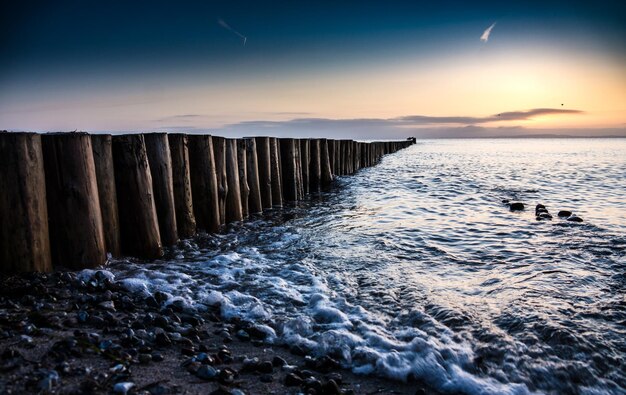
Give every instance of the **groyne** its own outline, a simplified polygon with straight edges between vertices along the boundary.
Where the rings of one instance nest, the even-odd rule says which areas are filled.
[[[44,134],[0,131],[0,274],[37,271],[46,272],[58,267],[77,269],[96,267],[106,263],[107,255],[154,259],[163,255],[163,248],[201,232],[216,233],[226,223],[243,220],[250,215],[296,202],[330,187],[335,176],[351,175],[362,168],[373,166],[384,156],[414,144],[415,140],[362,142],[350,140],[280,138],[269,137],[229,138],[208,135],[155,133],[118,135],[92,134],[81,132]]]

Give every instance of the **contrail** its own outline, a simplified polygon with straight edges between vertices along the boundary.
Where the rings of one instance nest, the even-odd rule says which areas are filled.
[[[218,24],[224,28],[230,31],[240,37],[243,41],[243,45],[245,46],[247,39],[248,38],[233,28],[227,23],[223,20],[222,19],[218,19]]]
[[[496,23],[494,22],[493,24],[486,29],[483,33],[480,38],[481,41],[486,42],[488,41],[490,34],[493,28],[495,27]]]

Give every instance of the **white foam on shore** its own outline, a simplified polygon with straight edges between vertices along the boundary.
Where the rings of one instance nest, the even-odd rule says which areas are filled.
[[[492,377],[481,377],[468,373],[465,368],[474,360],[470,345],[452,339],[450,329],[440,326],[437,337],[416,328],[406,327],[391,332],[379,316],[346,301],[335,289],[341,288],[342,279],[337,277],[329,279],[321,277],[305,262],[287,264],[274,256],[270,259],[253,248],[245,248],[196,263],[165,262],[155,265],[125,263],[103,272],[108,279],[118,282],[130,291],[145,294],[161,291],[169,296],[168,304],[176,300],[186,305],[202,310],[209,306],[219,306],[222,316],[227,319],[236,317],[255,322],[261,330],[266,331],[270,343],[300,347],[316,356],[328,355],[340,360],[343,366],[359,374],[374,374],[402,382],[415,377],[444,392],[460,392],[470,394],[530,394],[525,384],[501,383]],[[274,244],[283,248],[298,237],[286,233],[283,238]],[[80,278],[87,282],[95,273],[92,269],[79,272]],[[425,312],[415,312],[423,321]],[[263,323],[273,322],[272,327]]]

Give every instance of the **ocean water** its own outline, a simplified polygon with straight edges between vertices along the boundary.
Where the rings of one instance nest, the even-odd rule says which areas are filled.
[[[299,345],[315,355],[332,355],[355,372],[382,376],[397,380],[418,380],[443,393],[492,394],[559,393],[603,394],[626,393],[626,139],[482,139],[474,140],[426,140],[383,159],[379,165],[336,180],[334,189],[294,207],[276,210],[229,227],[224,235],[206,235],[185,242],[155,264],[121,259],[107,269],[126,286],[144,294],[160,290],[199,309],[218,304],[224,317],[241,317],[265,326],[275,344]],[[555,217],[550,221],[536,221],[533,207],[541,202]],[[569,222],[555,215],[565,208],[585,219],[582,223]],[[523,212],[510,212],[503,199],[521,201],[528,207]]]

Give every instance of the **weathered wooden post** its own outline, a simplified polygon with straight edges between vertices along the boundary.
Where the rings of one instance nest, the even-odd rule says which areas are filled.
[[[236,139],[237,149],[237,164],[239,172],[239,183],[241,196],[241,200],[242,214],[244,218],[249,216],[249,202],[250,190],[248,178],[247,173],[247,158],[246,139]]]
[[[320,169],[321,171],[320,176],[320,180],[321,186],[326,187],[330,185],[333,180],[333,176],[330,163],[330,159],[328,143],[328,139],[320,139]]]
[[[148,259],[154,259],[162,256],[163,252],[153,192],[152,181],[143,134],[112,136],[112,149],[116,181],[116,189],[118,193],[118,202],[122,252],[128,255]]]
[[[54,266],[63,266],[75,269],[92,268],[106,263],[106,252],[93,153],[90,136],[86,133],[55,133],[42,135],[42,146],[45,170],[52,262]]]
[[[270,208],[273,206],[272,197],[272,182],[270,138],[268,137],[256,137],[255,140],[257,148],[260,190],[261,194],[263,208]]]
[[[219,200],[218,193],[218,185],[212,136],[207,135],[188,135],[189,144],[190,174],[194,213],[198,228],[210,233],[214,233],[219,230],[220,222]]]
[[[91,135],[92,146],[98,190],[105,242],[106,251],[115,257],[121,256],[121,248],[119,219],[117,197],[113,159],[112,152],[112,135],[104,134]]]
[[[212,136],[213,142],[213,146],[217,179],[218,191],[219,219],[220,225],[224,225],[226,222],[226,197],[228,193],[227,173],[226,166],[226,142],[224,137]]]
[[[302,156],[301,152],[302,148],[301,139],[294,139],[295,147],[295,152],[296,174],[297,198],[297,200],[304,200],[304,190],[302,170],[302,160],[301,156]]]
[[[311,193],[315,193],[319,192],[321,184],[321,145],[319,139],[310,139],[310,164],[309,169],[310,185],[310,189]]]
[[[166,246],[173,246],[178,240],[178,235],[174,197],[173,177],[171,156],[168,138],[166,133],[147,133],[144,137],[152,181],[155,203],[159,225],[159,229],[162,243]]]
[[[346,145],[346,173],[347,175],[351,175],[353,171],[352,170],[352,166],[353,162],[352,157],[352,140],[347,140],[345,141]]]
[[[23,133],[0,131],[0,269],[0,273],[5,274],[36,271],[47,272],[52,270],[50,246],[44,165],[40,135],[32,133]]]
[[[237,141],[234,139],[225,139],[225,163],[226,175],[227,193],[225,201],[225,219],[226,223],[243,220],[241,195],[238,164],[237,151]]]
[[[295,143],[293,138],[281,138],[279,141],[280,147],[281,169],[282,178],[283,196],[286,201],[297,201],[298,194],[297,187],[296,163],[295,158],[296,155],[295,150]]]
[[[260,185],[258,161],[256,141],[254,138],[245,138],[247,160],[246,161],[248,186],[250,191],[249,198],[249,213],[252,214],[261,213],[263,208]]]
[[[188,148],[188,138],[186,134],[168,134],[172,163],[173,188],[177,227],[178,233],[180,238],[188,238],[196,235],[196,221],[194,213],[190,173],[190,164]]]
[[[356,140],[352,142],[352,146],[353,152],[352,150],[353,156],[353,172],[355,173],[359,170],[360,158],[360,149],[359,144]]]
[[[335,169],[335,161],[336,161],[334,145],[335,145],[335,140],[331,139],[327,139],[327,148],[329,157],[330,167],[331,174],[336,174]]]
[[[301,151],[300,149],[301,161],[302,174],[303,194],[308,195],[310,191],[309,169],[310,163],[310,139],[301,139]]]
[[[282,181],[281,168],[280,151],[277,138],[270,138],[270,150],[271,172],[271,180],[272,202],[274,207],[282,207],[283,203],[282,190]]]

